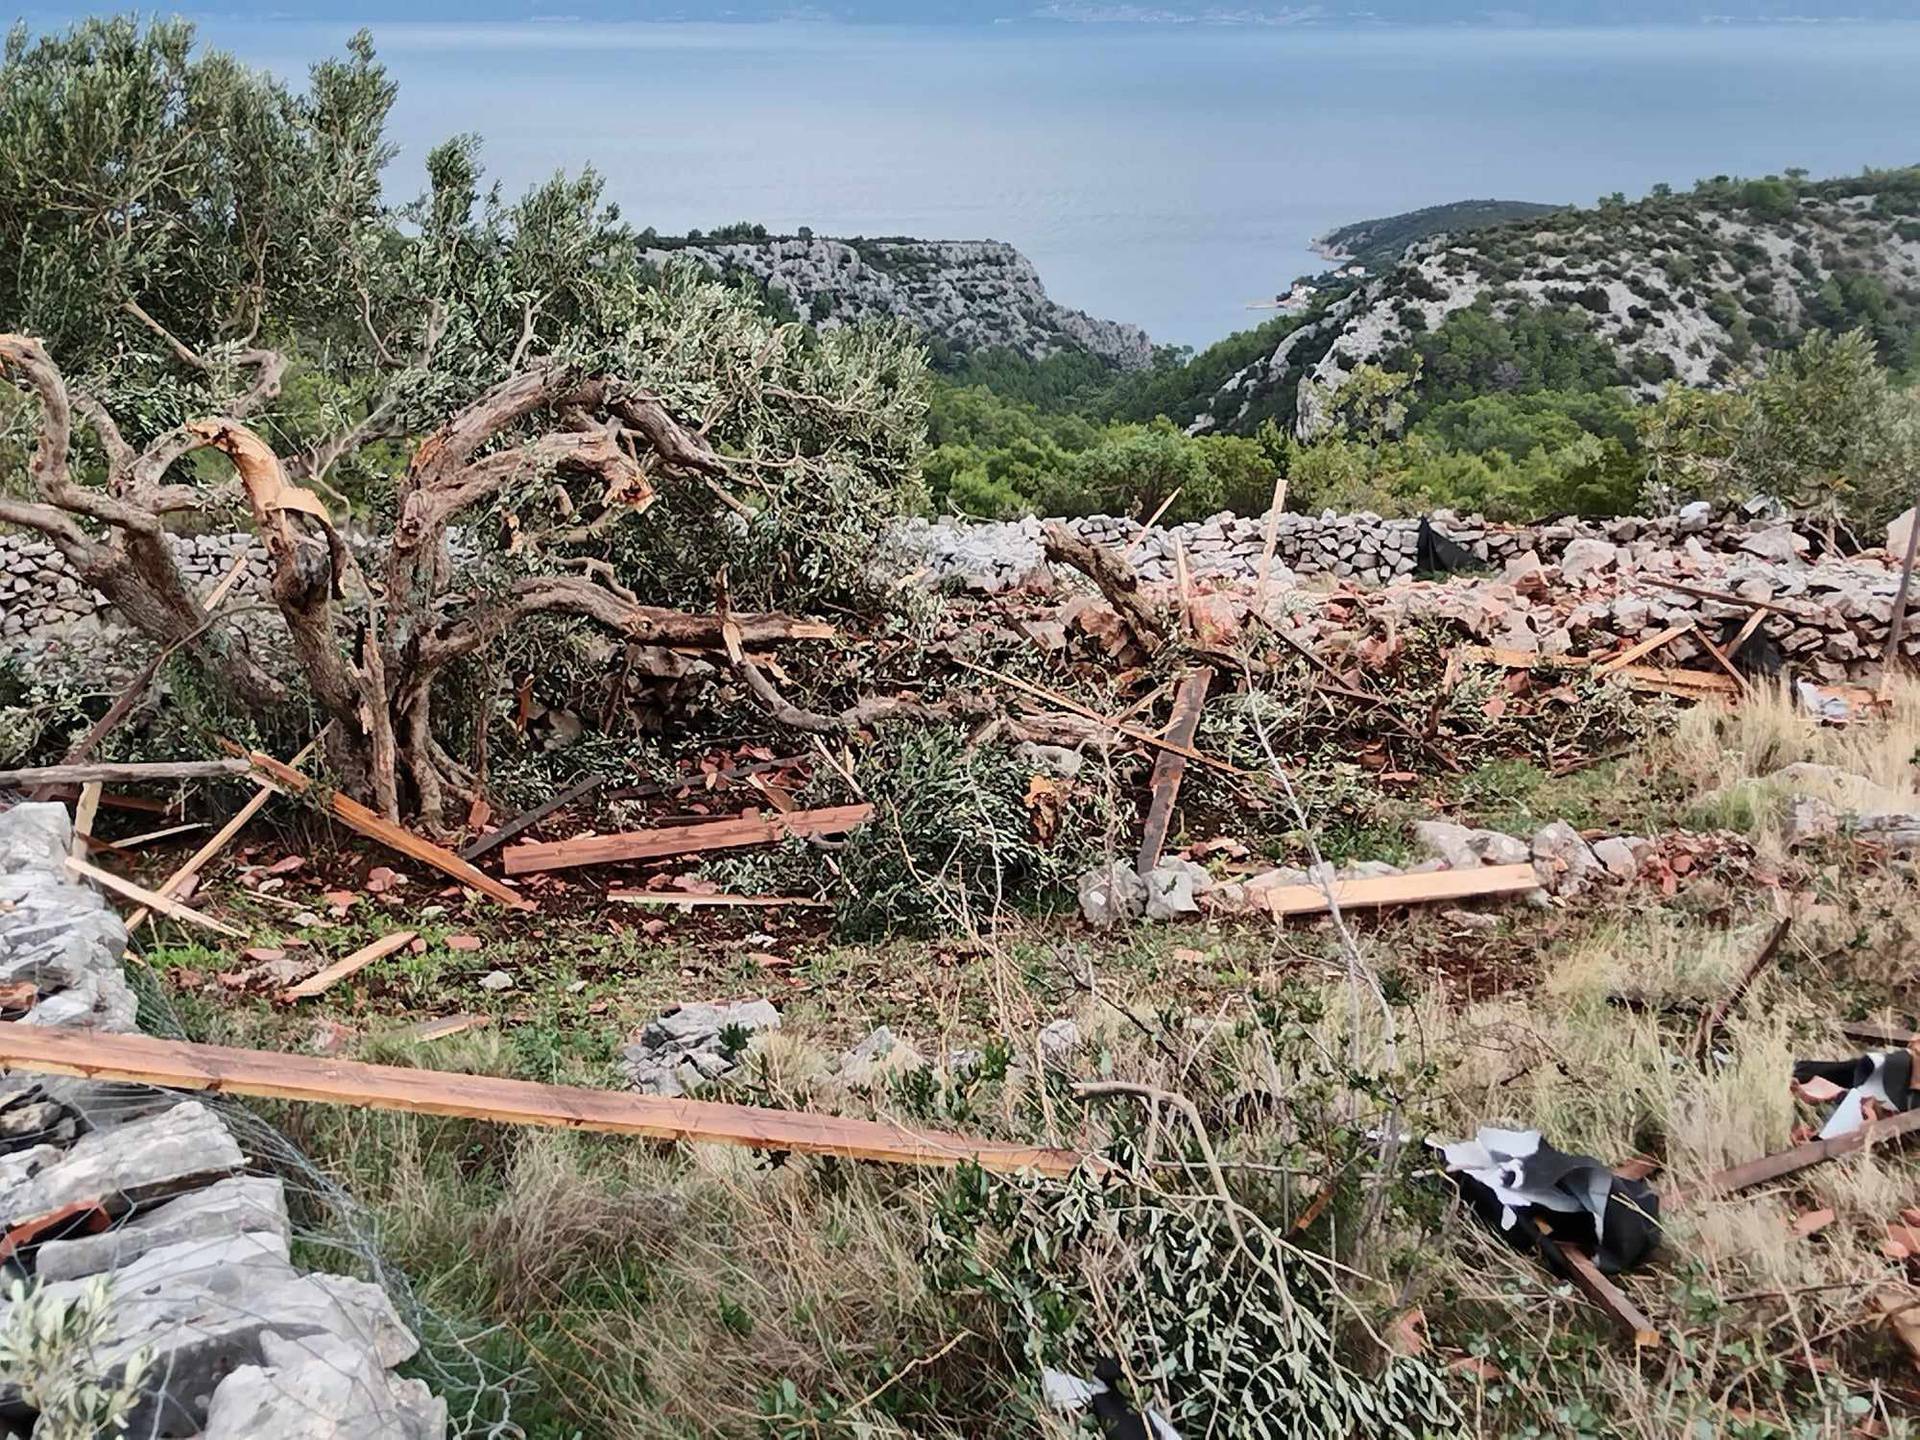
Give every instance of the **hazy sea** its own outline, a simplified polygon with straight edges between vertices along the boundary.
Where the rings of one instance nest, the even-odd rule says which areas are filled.
[[[491,172],[515,191],[561,167],[595,164],[631,221],[671,233],[748,218],[780,231],[1008,240],[1033,257],[1055,298],[1099,315],[1138,322],[1160,341],[1200,345],[1265,317],[1245,306],[1322,267],[1308,249],[1313,235],[1343,222],[1466,197],[1590,203],[1602,193],[1801,166],[1817,175],[1920,161],[1920,23],[1595,30],[1407,29],[1364,31],[1092,25],[885,29],[826,25],[596,24],[557,21],[504,25],[372,24],[378,47],[398,79],[396,187],[417,188],[425,148],[453,131],[479,132]],[[339,44],[350,27],[203,19],[209,37],[290,76]]]

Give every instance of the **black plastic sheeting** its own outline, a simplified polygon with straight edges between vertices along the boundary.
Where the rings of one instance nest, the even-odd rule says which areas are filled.
[[[1417,536],[1416,567],[1421,572],[1449,574],[1465,571],[1486,570],[1491,567],[1473,552],[1436,529],[1429,518],[1422,517]]]

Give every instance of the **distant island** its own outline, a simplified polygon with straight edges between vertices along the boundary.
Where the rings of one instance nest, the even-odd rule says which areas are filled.
[[[1371,273],[1398,263],[1412,246],[1442,233],[1460,234],[1498,224],[1552,214],[1563,206],[1516,200],[1472,199],[1435,205],[1385,217],[1352,222],[1314,237],[1312,252],[1336,267],[1358,264]]]

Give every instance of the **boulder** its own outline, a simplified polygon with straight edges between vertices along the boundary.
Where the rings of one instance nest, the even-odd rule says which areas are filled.
[[[1413,827],[1415,841],[1431,857],[1445,862],[1449,868],[1462,869],[1476,868],[1480,858],[1471,845],[1472,831],[1466,827],[1447,821],[1428,820],[1416,822]]]
[[[869,1085],[886,1075],[923,1068],[927,1062],[912,1044],[900,1038],[886,1025],[877,1026],[865,1039],[841,1054],[837,1068],[842,1079],[849,1084],[859,1086]]]
[[[1595,842],[1591,848],[1594,855],[1614,879],[1623,883],[1630,882],[1636,878],[1641,868],[1642,858],[1636,850],[1636,837],[1614,836]]]
[[[328,1335],[291,1339],[271,1332],[260,1337],[261,1364],[240,1366],[217,1385],[209,1405],[202,1440],[254,1440],[270,1436],[278,1440],[442,1440],[447,1432],[447,1402],[433,1396],[424,1381],[394,1377],[359,1347]]]
[[[1169,858],[1161,860],[1146,876],[1145,916],[1151,920],[1166,921],[1199,913],[1197,897],[1212,887],[1212,877],[1204,867],[1186,859]]]
[[[1801,562],[1808,547],[1807,540],[1795,532],[1790,525],[1779,525],[1744,536],[1737,545],[1740,551],[1777,563],[1793,565]]]
[[[1467,843],[1470,850],[1480,863],[1491,865],[1525,864],[1531,857],[1531,850],[1527,842],[1505,833],[1491,830],[1474,830],[1469,832]]]
[[[237,1176],[141,1212],[107,1233],[46,1242],[36,1253],[36,1272],[44,1282],[77,1279],[130,1264],[151,1251],[189,1241],[236,1237],[250,1232],[276,1236],[283,1246],[291,1239],[283,1185],[277,1177]]]
[[[1077,777],[1083,766],[1083,758],[1079,751],[1063,746],[1026,741],[1019,744],[1015,750],[1016,757],[1021,763],[1042,774],[1056,779],[1071,780]]]
[[[81,1138],[61,1160],[0,1194],[0,1222],[11,1223],[82,1201],[138,1203],[187,1190],[240,1171],[245,1157],[227,1128],[201,1103],[189,1100],[148,1118],[106,1130],[97,1130]]]
[[[634,1088],[670,1098],[690,1093],[736,1069],[742,1056],[749,1053],[761,1035],[780,1028],[780,1015],[770,1002],[765,999],[727,1004],[702,1003],[677,1006],[648,1023],[635,1042],[622,1049],[622,1064]],[[745,1045],[733,1051],[730,1041],[744,1037]]]
[[[1387,877],[1402,874],[1400,868],[1388,862],[1376,860],[1363,860],[1350,863],[1339,870],[1339,878],[1344,881]]]
[[[1920,507],[1911,507],[1887,525],[1885,536],[1887,549],[1897,562],[1904,559]]]
[[[1578,894],[1590,885],[1605,868],[1578,832],[1563,819],[1541,828],[1532,839],[1531,855],[1543,887],[1552,894],[1564,896]]]
[[[1139,918],[1147,911],[1148,883],[1129,865],[1116,860],[1093,868],[1082,874],[1075,883],[1080,912],[1089,923],[1102,930]]]
[[[1617,567],[1620,553],[1618,547],[1609,542],[1593,538],[1581,537],[1570,541],[1560,558],[1559,565],[1563,578],[1571,582],[1577,582]]]

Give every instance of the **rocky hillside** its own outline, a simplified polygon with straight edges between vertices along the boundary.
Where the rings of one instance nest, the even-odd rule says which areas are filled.
[[[846,240],[802,237],[688,245],[646,252],[655,263],[688,256],[722,273],[751,275],[821,328],[879,319],[904,319],[938,344],[962,353],[1004,347],[1035,361],[1064,350],[1084,350],[1122,369],[1142,368],[1153,361],[1152,341],[1139,327],[1095,318],[1051,301],[1032,262],[1010,245],[998,241]]]
[[[1670,379],[1698,386],[1719,386],[1743,368],[1763,367],[1768,350],[1792,344],[1810,327],[1870,329],[1893,369],[1910,367],[1920,323],[1920,167],[1821,182],[1715,180],[1684,195],[1660,192],[1632,204],[1619,197],[1594,208],[1570,210],[1416,245],[1395,267],[1329,300],[1264,359],[1233,375],[1195,422],[1195,429],[1235,429],[1244,416],[1279,413],[1307,437],[1326,428],[1329,399],[1362,363],[1404,369],[1448,351],[1448,334],[1466,311],[1511,331],[1517,321],[1560,345],[1577,340],[1616,372],[1600,377],[1650,395]],[[1525,387],[1516,371],[1509,389]]]

